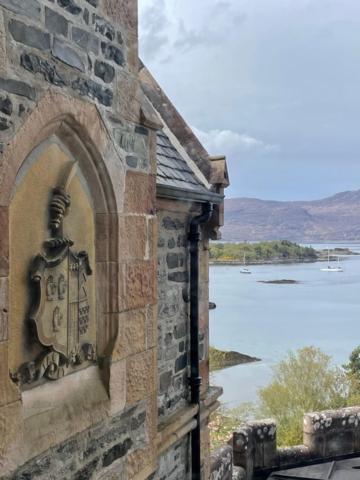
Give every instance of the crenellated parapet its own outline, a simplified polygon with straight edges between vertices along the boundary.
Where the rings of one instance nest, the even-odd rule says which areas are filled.
[[[331,410],[315,413],[309,413],[304,416],[304,445],[318,456],[325,458],[335,456],[352,454],[360,451],[360,407],[353,407],[337,410]]]
[[[232,441],[233,449],[234,465],[244,469],[244,479],[249,480],[256,478],[267,478],[272,471],[307,465],[316,462],[328,461],[352,455],[360,454],[360,406],[342,409],[308,413],[304,415],[303,444],[297,446],[278,448],[276,438],[276,424],[274,420],[265,420],[246,423],[234,433]]]

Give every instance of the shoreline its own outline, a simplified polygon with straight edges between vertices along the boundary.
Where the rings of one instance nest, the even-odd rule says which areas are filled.
[[[210,346],[209,349],[210,372],[214,372],[218,371],[235,366],[244,364],[248,364],[262,361],[260,358],[254,357],[234,351],[226,351],[220,350],[214,347]]]
[[[337,262],[341,258],[342,261],[349,257],[360,255],[360,253],[352,250],[349,246],[338,246],[334,248],[328,248],[324,249],[320,248],[307,247],[284,240],[267,242],[261,242],[257,245],[244,243],[234,244],[229,243],[225,244],[210,244],[210,254],[209,265],[235,265],[244,267],[248,265],[281,265],[307,263],[326,262]]]
[[[328,260],[315,259],[317,260],[300,260],[293,259],[289,260],[266,260],[254,262],[246,262],[246,266],[257,265],[273,265],[290,264],[311,263],[315,263],[320,261],[325,262]],[[212,260],[208,262],[210,266],[244,266],[243,261],[239,260],[232,260],[216,261]]]
[[[257,265],[282,265],[293,264],[316,263],[318,262],[327,263],[328,261],[327,257],[321,257],[314,259],[272,259],[266,260],[252,261],[246,262],[246,266]],[[210,260],[209,263],[210,266],[244,266],[243,261],[239,260]],[[343,254],[338,256],[341,257],[341,261],[345,260],[349,257],[355,256],[359,256],[359,253],[351,252],[353,253]],[[330,258],[331,263],[338,261],[334,258]],[[337,256],[335,253],[333,256]]]

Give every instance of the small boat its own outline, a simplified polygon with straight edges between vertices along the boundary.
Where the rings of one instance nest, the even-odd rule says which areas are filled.
[[[339,262],[339,255],[337,258],[337,266],[331,266],[330,263],[330,251],[328,248],[328,266],[325,268],[321,268],[321,271],[332,272],[343,272],[343,268],[341,266]]]
[[[240,270],[240,273],[243,274],[249,274],[253,273],[246,267],[246,257],[244,252],[244,254],[243,266]]]

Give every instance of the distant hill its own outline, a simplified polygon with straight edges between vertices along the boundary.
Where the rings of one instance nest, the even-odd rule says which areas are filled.
[[[228,241],[252,241],[286,239],[297,242],[318,242],[339,241],[343,242],[354,241],[360,241],[360,190],[343,192],[324,199],[313,201],[300,201],[290,202],[268,201],[252,198],[237,198],[225,200],[225,224],[222,230],[222,239]]]

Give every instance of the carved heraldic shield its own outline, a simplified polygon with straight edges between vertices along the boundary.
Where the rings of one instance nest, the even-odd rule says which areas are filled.
[[[88,254],[84,251],[77,253],[73,250],[73,242],[64,236],[63,229],[63,220],[71,204],[70,197],[67,190],[76,170],[75,162],[66,173],[65,179],[62,185],[53,189],[49,215],[50,223],[51,238],[44,242],[44,251],[35,257],[32,263],[30,274],[30,280],[33,294],[31,311],[29,317],[35,328],[37,339],[44,348],[43,354],[35,361],[22,366],[17,376],[22,383],[31,383],[44,377],[50,380],[56,380],[62,377],[68,372],[85,362],[92,362],[96,361],[95,346],[89,342],[90,312],[90,305],[88,299],[87,279],[92,273]]]

